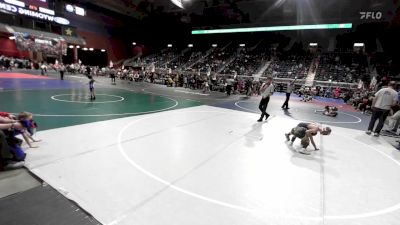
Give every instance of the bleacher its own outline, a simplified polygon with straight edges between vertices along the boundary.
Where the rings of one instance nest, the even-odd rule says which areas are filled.
[[[306,77],[309,71],[310,66],[312,61],[312,57],[311,55],[307,55],[299,56],[292,55],[288,56],[284,56],[279,58],[281,59],[274,60],[270,65],[268,69],[264,72],[263,76],[271,76],[281,78],[288,78],[293,79],[296,77],[300,79],[302,79]]]
[[[366,58],[362,55],[357,54],[353,53],[325,53],[321,55],[316,75],[316,80],[327,81],[331,80],[332,81],[352,83],[356,82],[365,74],[367,70],[366,65]]]
[[[149,68],[154,67],[163,71],[167,70],[185,72],[205,74],[211,74],[215,73],[228,75],[251,76],[257,73],[260,68],[268,59],[272,62],[263,74],[262,77],[270,76],[283,79],[305,79],[310,71],[315,70],[315,81],[329,81],[351,83],[355,83],[360,78],[366,75],[367,71],[366,55],[352,52],[344,53],[325,53],[313,54],[305,52],[296,53],[290,52],[278,52],[271,54],[268,47],[260,44],[250,48],[239,47],[238,43],[230,43],[218,48],[198,48],[189,48],[182,50],[171,48],[165,49],[155,54],[145,57],[136,59],[135,64]]]

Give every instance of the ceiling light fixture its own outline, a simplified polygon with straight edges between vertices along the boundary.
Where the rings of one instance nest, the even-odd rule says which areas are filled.
[[[184,9],[184,7],[182,3],[182,0],[171,0],[172,3],[182,9]]]

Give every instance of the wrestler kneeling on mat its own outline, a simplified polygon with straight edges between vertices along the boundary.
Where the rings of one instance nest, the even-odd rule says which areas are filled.
[[[338,113],[338,108],[334,106],[325,106],[325,109],[323,110],[315,110],[316,114],[318,112],[322,112],[323,114],[323,115],[332,117],[336,117]]]
[[[307,148],[310,143],[311,142],[316,152],[318,149],[312,137],[318,134],[318,132],[322,135],[329,135],[331,132],[331,128],[327,127],[323,127],[315,123],[299,123],[296,127],[292,129],[289,133],[285,134],[287,141],[291,141],[292,145],[296,138],[300,138],[301,140],[302,149],[300,153],[309,155],[310,153],[311,155],[311,150],[307,150]],[[290,139],[291,134],[293,137]]]

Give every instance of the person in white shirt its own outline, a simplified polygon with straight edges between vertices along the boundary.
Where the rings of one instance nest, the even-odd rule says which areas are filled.
[[[398,93],[394,90],[395,82],[392,81],[387,88],[383,88],[376,93],[372,103],[372,111],[373,111],[369,125],[368,129],[366,132],[369,136],[372,132],[374,128],[376,120],[380,119],[379,120],[379,122],[375,129],[374,134],[374,136],[378,137],[383,127],[385,121],[390,111],[391,107],[395,105],[397,103]]]
[[[265,115],[266,117],[265,121],[266,120],[268,119],[270,115],[266,112],[266,111],[270,98],[274,91],[274,86],[272,83],[272,77],[268,77],[265,83],[263,83],[263,84],[260,89],[261,89],[261,94],[262,98],[259,105],[259,108],[262,113],[260,119],[256,121],[261,122],[262,122]]]
[[[288,82],[287,84],[286,95],[286,100],[282,106],[281,108],[284,109],[289,109],[288,103],[289,103],[291,93],[292,93],[294,86],[294,84],[296,80],[296,77],[292,82]]]

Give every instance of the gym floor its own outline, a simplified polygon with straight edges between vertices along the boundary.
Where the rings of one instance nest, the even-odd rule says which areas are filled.
[[[260,97],[227,96],[223,93],[215,92],[209,94],[182,88],[174,88],[144,83],[130,83],[126,81],[117,81],[117,85],[111,85],[109,79],[95,77],[96,102],[88,100],[88,79],[81,75],[67,75],[64,81],[59,80],[56,73],[48,77],[34,76],[23,71],[19,73],[0,73],[0,111],[16,112],[31,111],[39,125],[38,138],[42,139],[38,149],[27,149],[26,169],[30,172],[13,171],[0,174],[0,224],[38,224],[58,218],[71,218],[69,224],[271,224],[396,224],[400,219],[400,196],[396,193],[400,182],[400,174],[395,171],[400,169],[400,153],[382,137],[377,138],[364,134],[369,118],[336,100],[319,98],[309,103],[301,102],[297,96],[292,95],[289,111],[280,108],[286,96],[277,93],[272,97],[267,110],[273,117],[262,123],[255,122],[259,117],[258,104]],[[314,121],[332,127],[331,136],[317,137],[316,141],[321,150],[310,155],[299,154],[300,144],[288,145],[283,134],[296,125],[300,121]],[[335,119],[314,112],[328,104],[339,106],[339,114]],[[54,213],[39,218],[32,208],[39,206],[44,210],[50,210]],[[52,198],[59,199],[57,208],[50,204]],[[41,198],[31,200],[32,196],[45,196]],[[78,209],[79,213],[70,212],[71,208]],[[17,205],[21,202],[30,203]]]

